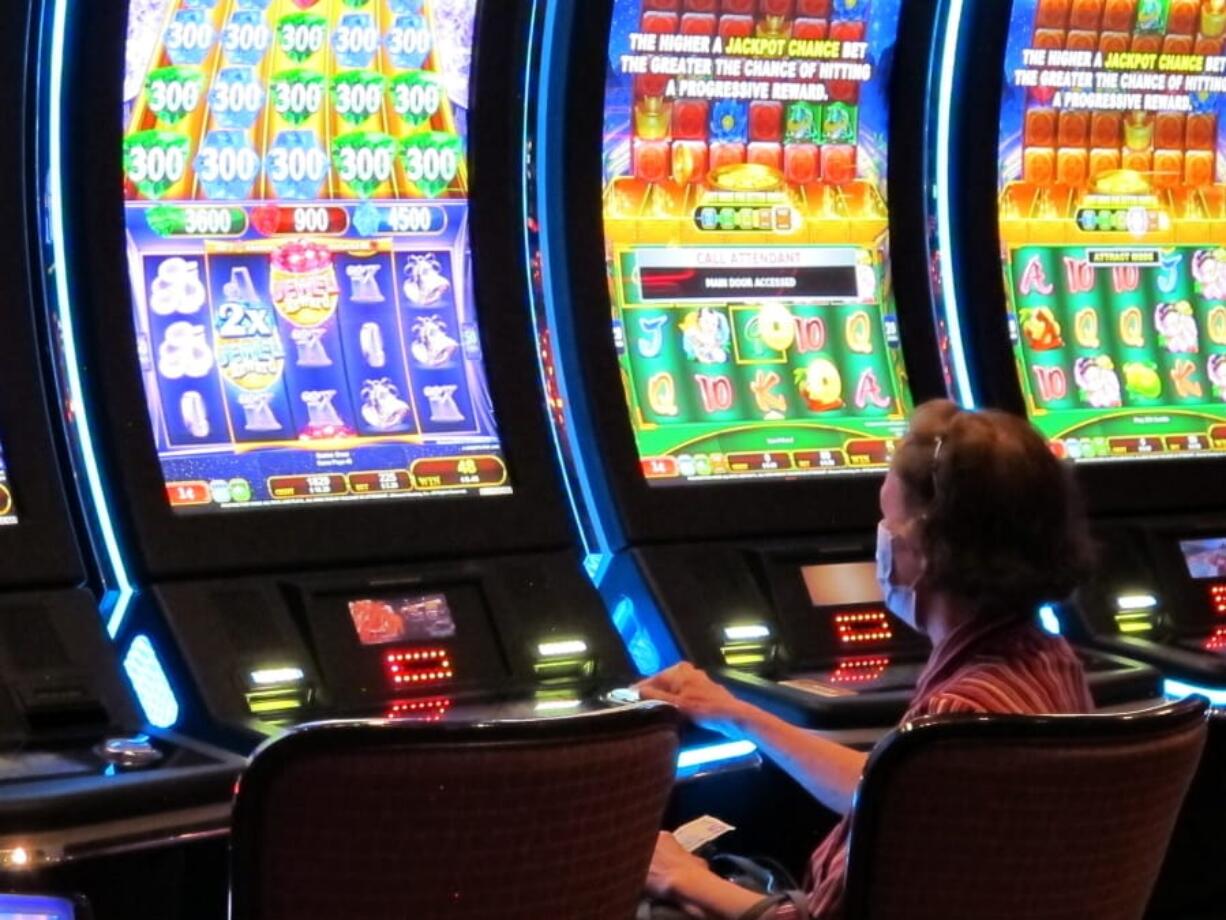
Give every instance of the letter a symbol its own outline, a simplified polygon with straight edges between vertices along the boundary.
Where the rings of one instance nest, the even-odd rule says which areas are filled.
[[[1047,280],[1043,266],[1038,256],[1032,256],[1023,273],[1019,286],[1020,293],[1027,296],[1035,292],[1045,296],[1050,295],[1053,291],[1053,285]]]

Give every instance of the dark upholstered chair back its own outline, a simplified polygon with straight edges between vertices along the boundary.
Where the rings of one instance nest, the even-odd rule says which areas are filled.
[[[634,916],[676,770],[679,716],[670,706],[643,704],[565,718],[479,725],[390,723],[323,723],[298,729],[261,749],[240,782],[235,803],[231,866],[233,920],[613,920]]]
[[[1206,701],[1196,698],[1131,715],[926,717],[903,726],[881,744],[870,759],[854,810],[848,868],[847,917],[863,920],[1133,920],[1142,916],[1159,871],[1180,806],[1197,767],[1206,736]]]

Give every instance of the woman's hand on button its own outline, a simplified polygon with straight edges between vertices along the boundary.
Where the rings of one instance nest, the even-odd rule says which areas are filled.
[[[655,675],[636,686],[643,699],[659,700],[674,705],[693,721],[703,727],[733,737],[740,737],[738,722],[746,707],[726,689],[714,681],[703,671],[685,661]]]

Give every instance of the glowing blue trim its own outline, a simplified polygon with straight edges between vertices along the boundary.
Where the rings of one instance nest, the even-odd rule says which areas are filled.
[[[569,46],[550,38],[564,33],[559,21],[562,15],[573,15],[572,3],[550,2],[546,7],[542,33],[540,62],[537,68],[528,67],[529,92],[533,76],[539,75],[537,97],[534,110],[535,130],[525,121],[525,143],[534,138],[536,187],[535,196],[541,268],[541,296],[539,304],[552,337],[551,346],[557,356],[565,345],[557,334],[560,328],[557,291],[569,289],[568,271],[565,258],[554,264],[554,246],[565,247],[564,189],[555,189],[549,183],[560,182],[566,170],[552,168],[553,161],[564,161],[563,151],[557,148],[565,142],[565,134],[558,128],[551,128],[550,120],[559,121],[549,101],[554,90],[565,90],[568,75],[564,66],[555,63],[555,55],[569,56]],[[593,478],[579,433],[568,377],[559,371],[555,377],[566,421],[566,434],[574,448],[564,456],[569,462],[562,469],[574,468],[578,488],[597,546],[588,548],[589,556],[598,556],[605,569],[598,569],[593,579],[598,585],[603,578],[614,543],[608,530],[609,515],[601,515],[601,503],[593,487]],[[555,236],[555,222],[561,229],[561,236]],[[534,3],[534,20],[537,8],[543,0]]]
[[[1180,699],[1192,695],[1198,695],[1206,697],[1214,707],[1226,707],[1226,689],[1220,688],[1211,688],[1193,684],[1178,679],[1166,679],[1163,684],[1163,696],[1172,699]]]
[[[56,0],[53,15],[50,55],[49,110],[43,113],[49,120],[48,147],[48,203],[51,243],[54,261],[55,305],[63,354],[63,370],[68,386],[72,425],[75,429],[80,461],[94,513],[93,517],[110,571],[108,598],[104,598],[104,609],[109,611],[107,629],[113,639],[117,634],[134,595],[108,503],[89,418],[89,409],[81,376],[71,301],[65,228],[63,180],[63,70],[69,0]]]
[[[677,764],[679,770],[687,770],[702,766],[707,766],[718,763],[732,761],[750,756],[757,752],[757,747],[753,742],[743,740],[732,741],[683,749],[679,754]]]
[[[950,160],[952,148],[951,127],[954,81],[965,0],[949,0],[941,58],[938,99],[936,151],[936,195],[938,218],[938,234],[942,297],[949,335],[956,399],[964,407],[974,409],[977,403],[972,384],[963,337],[956,275],[953,264],[954,248],[953,221],[951,213],[951,192],[954,186]]]
[[[532,234],[529,217],[533,211],[539,216],[540,208],[531,206],[533,186],[531,176],[539,171],[528,168],[527,154],[534,134],[532,123],[532,85],[535,78],[536,33],[539,3],[534,1],[530,17],[528,46],[524,88],[525,112],[523,147],[524,152],[522,190],[522,199],[525,210],[523,231],[525,266],[530,276],[533,258]],[[567,459],[557,426],[551,423],[549,427],[557,459],[560,474],[575,523],[575,528],[583,545],[585,567],[594,581],[603,568],[606,553],[590,544],[568,468]],[[549,377],[539,344],[539,323],[533,331],[543,399],[549,400]],[[541,315],[535,281],[530,281],[528,286],[530,311],[534,321]],[[544,267],[544,247],[539,245],[542,261],[542,296],[546,288],[547,282]],[[538,234],[543,234],[543,222],[538,222]],[[559,380],[559,394],[564,384]],[[551,341],[551,350],[557,345]]]
[[[67,900],[55,897],[37,895],[11,894],[0,894],[0,917],[17,917],[40,918],[44,920],[72,920],[77,915],[74,906]]]
[[[1046,604],[1039,607],[1039,614],[1040,622],[1044,630],[1050,634],[1058,636],[1061,635],[1062,627],[1054,605]]]
[[[142,633],[134,638],[123,660],[123,665],[149,723],[158,728],[171,728],[177,723],[181,709],[151,640]]]

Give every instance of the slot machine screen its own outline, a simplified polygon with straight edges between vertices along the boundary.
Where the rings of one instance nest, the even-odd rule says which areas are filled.
[[[1030,417],[1060,455],[1087,462],[1172,458],[1226,452],[1226,173],[1222,132],[1222,95],[1226,88],[1226,3],[1215,0],[1106,0],[1105,4],[1015,0],[1010,27],[1000,134],[1000,224],[1010,327],[1016,363]]]
[[[604,229],[615,338],[643,475],[654,485],[847,473],[886,467],[911,407],[891,284],[886,186],[889,64],[898,28],[899,0],[726,0],[722,5],[615,0],[608,60],[604,137]]]
[[[66,899],[56,897],[16,894],[1,894],[0,899],[0,920],[73,920],[80,917],[73,903]]]
[[[413,642],[455,638],[456,628],[448,598],[443,593],[418,596],[353,600],[348,603],[348,610],[361,644],[365,646],[374,646],[400,642]]]
[[[340,3],[315,0],[131,0],[127,35],[123,154],[128,260],[143,381],[169,502],[180,514],[318,502],[503,494],[510,490],[484,367],[473,289],[466,149],[477,0],[378,0]]]
[[[882,603],[881,588],[876,578],[875,564],[843,563],[841,564],[809,565],[802,568],[802,574],[811,602],[815,608],[857,604]]]
[[[1226,579],[1226,538],[1207,538],[1201,539],[1180,541],[1180,547],[1190,576],[1195,579]]]
[[[0,446],[0,527],[16,524],[18,520],[14,505],[11,485],[8,479],[7,469],[2,446]]]

